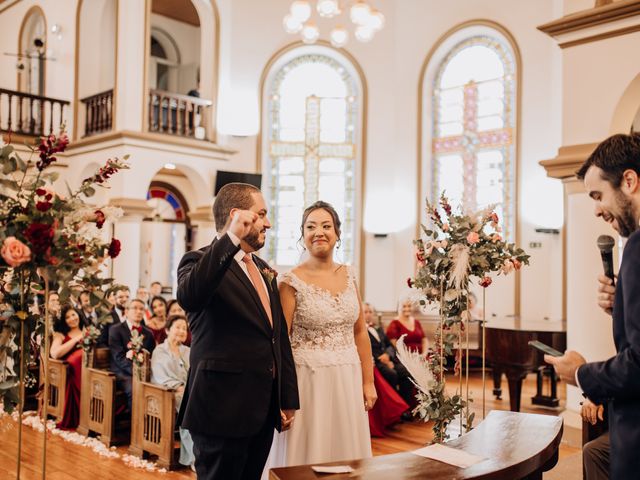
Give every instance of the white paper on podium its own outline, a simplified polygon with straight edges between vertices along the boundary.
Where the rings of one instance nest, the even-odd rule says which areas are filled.
[[[462,468],[466,468],[480,462],[486,459],[479,456],[474,455],[467,452],[439,444],[434,444],[417,450],[412,451],[412,453],[423,457],[432,459]]]
[[[350,473],[354,471],[353,467],[347,466],[311,466],[312,470],[317,473],[327,473],[331,474],[344,473]]]

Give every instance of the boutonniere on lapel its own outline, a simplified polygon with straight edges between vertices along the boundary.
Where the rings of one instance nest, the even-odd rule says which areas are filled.
[[[277,278],[278,272],[272,268],[266,267],[262,269],[261,268],[261,273],[266,281],[270,285],[275,278]]]

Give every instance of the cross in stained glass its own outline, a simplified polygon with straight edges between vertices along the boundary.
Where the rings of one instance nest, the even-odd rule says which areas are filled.
[[[309,205],[318,199],[318,175],[320,158],[332,158],[355,159],[355,145],[351,143],[339,143],[321,142],[320,135],[321,98],[313,95],[306,98],[305,127],[305,137],[303,142],[293,142],[273,141],[270,145],[270,154],[272,158],[283,157],[303,157],[305,162],[305,192],[304,197],[305,205]]]
[[[472,212],[478,209],[476,192],[477,178],[477,151],[481,149],[502,148],[511,145],[513,141],[511,128],[494,129],[478,132],[478,86],[473,80],[464,85],[463,109],[463,131],[461,135],[436,138],[433,142],[433,153],[454,153],[461,154],[463,161],[464,188],[463,193],[463,205]]]

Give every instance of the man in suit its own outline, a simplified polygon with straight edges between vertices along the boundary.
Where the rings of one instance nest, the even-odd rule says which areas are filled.
[[[127,396],[129,410],[131,410],[132,398],[132,360],[127,357],[127,352],[129,351],[128,344],[131,340],[132,334],[134,330],[143,336],[143,347],[151,354],[155,346],[155,342],[152,331],[141,324],[144,316],[145,303],[138,299],[133,299],[127,306],[125,321],[113,326],[109,330],[110,370],[115,374],[117,379]]]
[[[97,313],[95,308],[91,305],[90,298],[91,293],[87,290],[83,290],[78,296],[79,310],[83,318],[85,325],[96,325],[98,321]]]
[[[268,456],[275,428],[282,430],[289,428],[299,404],[296,374],[285,321],[279,298],[275,272],[254,253],[264,245],[267,230],[270,226],[264,199],[260,191],[252,185],[233,183],[224,186],[217,195],[213,209],[218,237],[203,249],[186,253],[179,265],[177,299],[187,313],[192,336],[189,376],[178,421],[191,432],[194,443],[195,466],[199,480],[259,480]]]
[[[110,312],[112,318],[111,322],[103,324],[100,337],[97,342],[97,346],[108,346],[110,335],[110,329],[126,321],[127,306],[129,303],[130,292],[129,287],[122,285],[117,285],[111,290],[113,291],[107,293],[107,299],[113,294],[113,306]]]
[[[636,479],[640,470],[640,367],[640,233],[637,228],[640,217],[640,134],[625,135],[619,134],[606,139],[598,146],[577,173],[578,178],[583,179],[586,190],[595,203],[595,215],[609,223],[622,237],[628,237],[624,250],[612,306],[614,340],[617,354],[606,361],[586,363],[582,355],[574,351],[568,351],[561,357],[545,356],[545,360],[553,365],[562,379],[582,389],[586,397],[596,405],[606,403],[608,411],[610,451],[604,441],[600,449],[602,453],[591,472],[585,467],[588,480],[606,478],[619,480]]]
[[[375,311],[371,304],[364,302],[363,307],[364,318],[367,325],[375,365],[385,379],[392,387],[396,389],[403,399],[410,405],[415,404],[414,387],[409,373],[396,356],[396,350],[386,335],[382,327],[376,327],[375,322]],[[402,416],[403,420],[408,420],[412,417],[410,413],[406,412]]]

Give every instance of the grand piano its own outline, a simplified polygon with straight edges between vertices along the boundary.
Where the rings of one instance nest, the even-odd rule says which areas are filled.
[[[558,400],[556,392],[556,378],[554,370],[544,362],[542,352],[529,346],[528,342],[532,340],[538,340],[562,352],[566,351],[566,323],[562,321],[540,320],[528,320],[517,317],[491,318],[486,321],[486,361],[492,367],[494,386],[493,393],[499,400],[501,396],[501,380],[503,373],[506,374],[509,389],[510,409],[515,412],[520,411],[522,383],[525,377],[532,372],[538,373],[537,388],[537,394],[532,399],[532,403],[552,407],[558,406]],[[543,394],[543,380],[545,376],[549,377],[551,386],[550,394]]]

